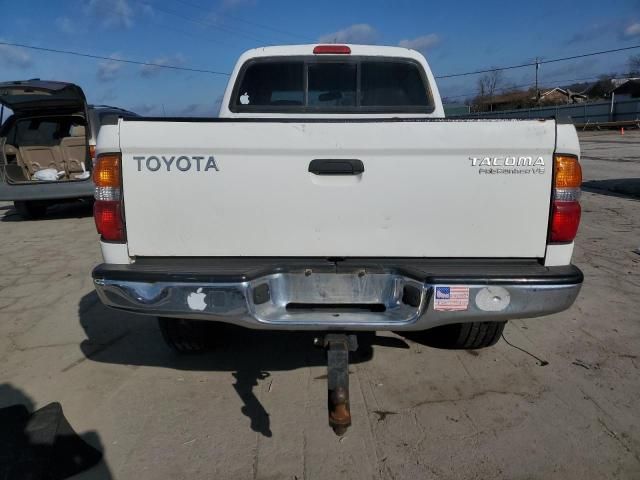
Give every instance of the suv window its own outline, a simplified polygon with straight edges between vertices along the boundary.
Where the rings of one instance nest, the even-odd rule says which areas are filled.
[[[299,59],[264,58],[251,61],[241,69],[230,104],[230,110],[240,112],[333,112],[338,111],[355,112],[432,112],[433,104],[427,87],[426,78],[419,64],[411,60],[354,57],[338,61],[303,57]]]
[[[69,129],[68,124],[64,125],[59,120],[35,119],[26,119],[17,122],[15,136],[15,143],[21,146],[53,146],[59,143],[60,139],[65,136],[62,131],[63,127],[67,134]]]
[[[69,133],[71,125],[78,124],[84,125],[84,121],[81,117],[67,116],[62,116],[58,117],[39,117],[20,119],[13,123],[6,133],[7,143],[17,146],[52,146],[59,145],[62,138],[69,136]]]

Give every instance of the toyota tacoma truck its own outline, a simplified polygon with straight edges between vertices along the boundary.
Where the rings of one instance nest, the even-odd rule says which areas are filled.
[[[414,338],[431,339],[441,347],[475,349],[493,345],[500,337],[507,320],[551,315],[571,307],[580,289],[584,275],[570,263],[580,216],[580,184],[579,143],[574,127],[551,119],[525,120],[445,119],[436,81],[423,55],[413,50],[396,47],[353,45],[302,45],[253,49],[241,55],[231,75],[217,118],[121,118],[101,128],[97,145],[95,219],[105,262],[93,270],[94,285],[102,302],[113,308],[159,317],[163,337],[175,350],[189,352],[206,348],[206,326],[218,321],[255,329],[312,330],[324,335],[317,342],[328,349],[330,367],[344,374],[345,352],[355,349],[354,333],[365,331],[412,332]],[[344,377],[328,375],[333,426],[346,425]]]

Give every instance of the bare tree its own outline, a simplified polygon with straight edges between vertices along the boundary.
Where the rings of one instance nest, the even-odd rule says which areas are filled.
[[[495,94],[499,88],[503,84],[504,78],[503,71],[498,69],[486,73],[478,79],[478,97],[480,101],[488,101],[491,111],[493,107],[492,103]]]
[[[640,74],[640,55],[629,56],[628,62],[629,72],[631,75],[635,75]]]

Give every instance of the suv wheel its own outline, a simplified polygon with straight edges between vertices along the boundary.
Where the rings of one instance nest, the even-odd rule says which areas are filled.
[[[47,205],[45,202],[37,201],[14,201],[14,206],[16,210],[23,219],[38,219],[44,217],[46,213],[47,209]]]
[[[507,322],[469,322],[441,326],[427,330],[415,332],[404,332],[403,335],[407,338],[422,344],[438,348],[447,349],[477,349],[489,347],[495,345],[500,338]]]

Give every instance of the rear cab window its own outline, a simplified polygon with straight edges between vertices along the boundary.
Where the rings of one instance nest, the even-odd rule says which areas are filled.
[[[416,61],[409,59],[378,57],[351,57],[347,59],[333,59],[310,57],[266,57],[249,60],[241,69],[231,97],[229,108],[232,112],[315,113],[360,113],[375,112],[398,113],[432,113],[434,105],[425,73],[421,65]]]

